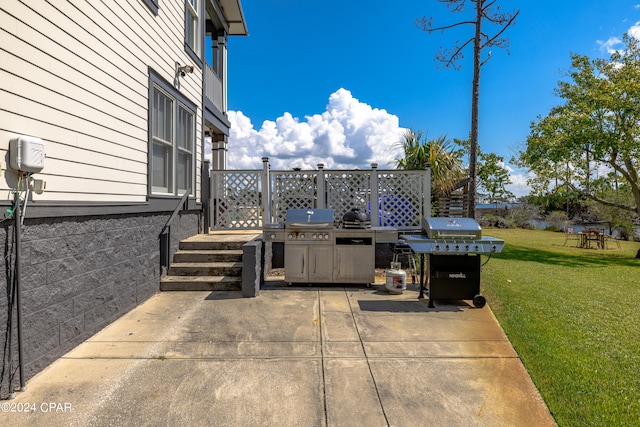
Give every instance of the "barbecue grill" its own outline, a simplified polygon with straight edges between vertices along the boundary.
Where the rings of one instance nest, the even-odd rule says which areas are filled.
[[[429,307],[433,307],[433,300],[451,300],[472,299],[475,307],[482,308],[486,302],[485,298],[480,294],[480,253],[500,253],[505,245],[503,240],[487,236],[482,236],[481,226],[472,218],[423,218],[421,235],[408,235],[402,236],[414,252],[421,255],[421,264],[424,265],[424,255],[428,255],[428,268],[427,273],[429,301]],[[424,281],[421,275],[420,299],[424,297]]]
[[[346,229],[366,229],[371,228],[371,220],[369,216],[365,212],[361,212],[358,208],[354,208],[344,214],[342,218],[342,227]]]
[[[283,234],[285,282],[292,283],[372,283],[375,278],[375,229],[339,229],[334,227],[334,211],[330,209],[289,209],[286,214]],[[269,241],[277,241],[279,234],[270,229],[264,229]]]

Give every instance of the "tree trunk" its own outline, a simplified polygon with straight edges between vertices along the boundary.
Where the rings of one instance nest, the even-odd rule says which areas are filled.
[[[471,134],[470,139],[469,166],[469,173],[470,177],[469,188],[469,217],[475,219],[476,215],[477,183],[477,164],[478,142],[478,116],[479,94],[480,72],[481,65],[480,61],[481,49],[481,28],[483,1],[479,0],[476,3],[476,15],[474,45],[474,55],[473,60],[474,66],[472,88]]]

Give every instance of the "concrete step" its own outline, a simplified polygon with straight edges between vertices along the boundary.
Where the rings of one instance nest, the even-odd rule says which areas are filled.
[[[174,254],[173,261],[175,263],[199,263],[222,262],[241,262],[243,251],[239,249],[235,250],[184,250],[180,249]]]
[[[235,291],[242,290],[242,282],[241,277],[219,276],[166,276],[161,280],[160,287],[160,291]]]
[[[243,245],[257,237],[261,233],[229,233],[201,234],[195,235],[180,241],[179,248],[174,254],[171,266],[165,277],[160,281],[160,291],[213,291],[242,290]]]
[[[256,235],[249,234],[245,235],[196,235],[180,241],[179,245],[179,249],[184,250],[241,250],[244,244],[256,237]]]
[[[242,262],[179,262],[175,263],[172,263],[168,273],[169,276],[237,276],[241,278],[243,265]]]

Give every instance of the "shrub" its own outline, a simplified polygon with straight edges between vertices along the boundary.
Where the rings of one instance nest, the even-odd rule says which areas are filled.
[[[568,223],[568,219],[565,213],[561,211],[553,211],[546,216],[545,219],[549,225],[546,228],[546,230],[557,231],[564,231],[564,226]]]

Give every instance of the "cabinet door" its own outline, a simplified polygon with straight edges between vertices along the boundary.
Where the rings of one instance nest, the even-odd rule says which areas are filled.
[[[373,246],[365,246],[345,245],[336,247],[336,276],[337,282],[350,283],[372,283],[375,279],[375,254],[373,250]]]
[[[305,283],[309,281],[309,264],[308,260],[309,256],[309,245],[285,245],[285,282],[301,282]]]
[[[329,245],[321,246],[310,247],[309,252],[309,281],[312,283],[323,283],[332,282],[333,278],[333,247]]]

